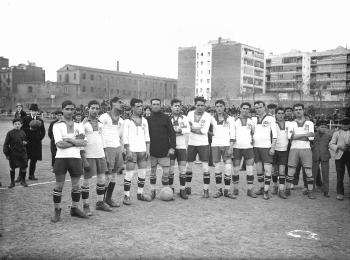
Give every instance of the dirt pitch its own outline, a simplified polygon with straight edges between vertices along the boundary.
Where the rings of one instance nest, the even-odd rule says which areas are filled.
[[[316,193],[317,199],[313,201],[302,195],[300,188],[296,189],[289,200],[282,200],[275,196],[265,202],[261,197],[254,199],[246,197],[245,171],[240,173],[240,195],[235,201],[226,198],[214,199],[202,199],[202,179],[198,164],[194,173],[193,192],[189,200],[184,201],[178,197],[173,202],[165,202],[158,200],[149,203],[136,201],[136,179],[133,180],[131,193],[133,202],[132,206],[123,206],[110,213],[94,211],[95,215],[87,220],[71,218],[69,214],[70,196],[70,181],[65,185],[62,207],[62,221],[55,224],[49,223],[52,212],[52,193],[54,176],[51,172],[48,141],[45,137],[43,153],[44,160],[38,163],[37,175],[40,181],[28,181],[29,184],[50,182],[26,188],[16,187],[10,191],[6,188],[9,182],[8,163],[1,152],[0,163],[1,181],[4,189],[0,189],[1,208],[0,213],[1,222],[0,253],[1,259],[186,259],[346,259],[350,259],[350,203],[349,196],[342,202],[335,200],[335,175],[334,162],[331,163],[330,198],[323,197],[321,193]],[[286,234],[295,230],[304,230],[317,234],[314,238],[305,236],[298,238]],[[0,122],[0,143],[3,144],[5,134],[11,126],[11,122]],[[123,195],[122,176],[118,176],[117,192],[113,196],[120,201]],[[92,186],[91,205],[96,202],[96,192]],[[345,177],[346,194],[349,194],[349,176]],[[214,177],[212,173],[210,192],[214,193]],[[149,187],[149,181],[147,177],[146,192]],[[178,179],[176,179],[176,190],[178,190]],[[160,183],[160,170],[157,177]]]

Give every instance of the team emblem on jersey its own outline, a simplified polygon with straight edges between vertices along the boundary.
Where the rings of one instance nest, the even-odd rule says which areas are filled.
[[[267,127],[271,124],[267,121],[263,121],[262,124],[263,127]]]
[[[250,131],[252,128],[252,124],[248,123],[247,122],[247,127]]]
[[[223,127],[229,127],[229,123],[226,121],[223,122]]]
[[[100,125],[98,128],[98,133],[101,134],[102,134],[102,127]]]
[[[203,127],[205,124],[205,120],[201,120],[200,122],[200,126]]]
[[[180,127],[182,128],[186,128],[186,126],[184,122],[180,122]]]
[[[304,126],[304,130],[307,131],[309,131],[309,127],[306,123]]]

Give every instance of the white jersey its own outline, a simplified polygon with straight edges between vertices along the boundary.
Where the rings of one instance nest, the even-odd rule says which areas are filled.
[[[187,136],[190,132],[190,127],[186,116],[182,115],[181,115],[177,117],[173,116],[171,117],[171,121],[173,125],[175,131],[179,128],[181,128],[181,134],[176,133],[176,149],[186,149],[187,147],[186,142],[186,138]]]
[[[79,135],[85,136],[85,135],[83,127],[81,124],[75,123],[73,125],[73,131],[68,133],[67,124],[63,121],[58,121],[60,122],[56,122],[53,126],[53,134],[56,144],[61,141],[62,141],[66,138],[70,138],[74,139]],[[80,152],[81,148],[82,147],[78,147],[75,146],[64,149],[57,147],[57,152],[55,158],[81,158]],[[86,139],[85,137],[83,138]]]
[[[212,121],[212,117],[209,113],[205,112],[203,114],[198,121],[195,121],[195,117],[194,112],[196,111],[190,111],[187,116],[189,123],[192,124],[192,128],[193,127],[200,130],[201,134],[197,134],[192,132],[190,132],[189,136],[189,140],[188,144],[194,146],[200,146],[209,145],[208,138],[208,133],[210,125]]]
[[[113,124],[113,121],[109,113],[103,113],[99,118],[99,120],[102,124],[102,134],[103,144],[104,148],[108,147],[112,147],[116,148],[120,146],[121,146],[121,139],[123,131],[123,125],[124,121],[120,116],[117,123]]]
[[[232,138],[233,140],[235,135],[234,130],[234,118],[230,117],[227,117],[226,121],[218,122],[214,117],[213,120],[213,134],[211,147],[223,146],[230,146],[230,141]]]
[[[276,140],[277,136],[276,127],[276,122],[274,117],[269,115],[266,115],[261,118],[255,117],[252,118],[254,125],[254,133],[253,137],[254,141],[254,147],[261,148],[271,148],[271,138]]]
[[[233,139],[237,140],[234,144],[234,148],[241,149],[246,149],[253,148],[252,144],[252,140],[254,132],[254,124],[251,118],[247,118],[245,123],[244,121],[244,124],[242,118],[237,118],[234,122],[234,131],[235,135]]]
[[[86,158],[104,158],[105,156],[102,137],[102,123],[98,121],[97,129],[93,129],[93,127],[89,120],[85,121],[87,122],[83,122],[83,124],[85,135],[87,139],[87,144],[85,147],[85,154]]]
[[[150,142],[150,140],[148,124],[147,120],[143,117],[141,117],[141,125],[136,125],[136,123],[131,119],[127,119],[124,121],[123,140],[124,145],[129,145],[129,148],[131,152],[145,152],[147,151],[146,146],[146,142]]]
[[[284,126],[283,124],[279,124],[279,122],[276,122],[277,138],[275,150],[280,151],[287,151],[288,143],[289,143],[288,136],[288,130],[290,127],[290,122],[288,121],[284,121]]]
[[[288,132],[288,138],[290,139],[292,134],[301,134],[314,133],[314,123],[308,120],[306,120],[300,124],[296,121],[294,121],[290,122],[290,128]],[[308,137],[309,141],[297,140],[292,140],[291,143],[291,149],[311,149],[310,142],[308,142],[314,140],[314,137]]]

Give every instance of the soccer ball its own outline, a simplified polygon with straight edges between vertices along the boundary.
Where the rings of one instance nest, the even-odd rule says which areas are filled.
[[[159,194],[159,198],[164,201],[168,201],[173,200],[173,190],[169,187],[165,187],[161,189]]]
[[[36,130],[40,128],[41,126],[41,121],[37,120],[32,120],[31,122],[30,120],[29,126],[31,129]]]

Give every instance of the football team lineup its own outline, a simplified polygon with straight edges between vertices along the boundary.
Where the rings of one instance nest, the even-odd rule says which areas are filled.
[[[26,182],[24,170],[27,162],[21,155],[9,156],[11,182],[7,189],[0,189],[5,198],[3,216],[4,248],[16,256],[29,255],[33,258],[39,257],[38,251],[50,256],[59,251],[53,246],[57,242],[66,246],[84,248],[84,257],[96,258],[100,255],[112,257],[121,256],[141,257],[167,256],[214,258],[219,255],[223,257],[258,257],[261,252],[281,258],[307,258],[316,256],[335,255],[345,259],[349,252],[345,238],[349,233],[349,226],[338,227],[348,216],[347,203],[333,203],[335,196],[333,189],[326,190],[314,187],[312,168],[312,152],[310,143],[315,137],[314,124],[303,117],[303,104],[294,105],[295,120],[285,121],[284,109],[277,108],[275,116],[267,113],[264,102],[256,101],[257,118],[250,118],[249,113],[252,104],[242,102],[240,118],[228,117],[224,112],[225,102],[220,100],[216,104],[216,114],[205,113],[205,100],[198,97],[195,101],[195,108],[185,116],[178,113],[181,101],[173,99],[171,116],[161,113],[160,99],[152,99],[152,114],[147,118],[143,117],[143,101],[138,99],[131,99],[132,114],[130,118],[121,118],[119,110],[122,104],[119,98],[111,99],[111,112],[99,114],[100,104],[93,99],[88,105],[87,116],[81,123],[73,120],[75,106],[70,100],[62,103],[62,112],[49,128],[50,141],[43,140],[41,164],[36,170],[31,167],[33,159],[29,153],[29,186]],[[6,137],[5,144],[11,135],[21,141],[25,131],[29,131],[28,136],[43,136],[40,130],[46,124],[31,113],[25,121],[13,120],[13,128]],[[305,174],[303,187],[294,181],[299,163],[304,167]],[[98,248],[80,239],[80,234],[94,241],[114,241]],[[331,165],[330,187],[335,187],[336,178],[334,160]],[[65,258],[76,257],[81,251],[72,250],[63,253]],[[23,188],[18,189],[15,183],[15,172],[11,168],[20,168],[18,181]],[[10,242],[13,237],[26,245],[21,249]],[[24,243],[31,235],[33,229],[37,240]],[[50,241],[50,234],[62,236]],[[20,227],[10,214],[16,214]],[[279,242],[277,247],[270,243],[271,239]],[[116,252],[112,250],[114,244],[119,246]],[[159,245],[165,246],[168,250],[164,252]],[[247,167],[241,170],[243,160]],[[52,147],[57,149],[52,157]],[[4,168],[6,161],[0,160]],[[285,247],[289,250],[281,251]]]

